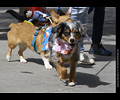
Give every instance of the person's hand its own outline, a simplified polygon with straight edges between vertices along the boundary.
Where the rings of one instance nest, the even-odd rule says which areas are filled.
[[[26,14],[27,19],[28,18],[32,16],[32,11],[28,10]]]
[[[43,14],[43,18],[47,17],[47,14]]]

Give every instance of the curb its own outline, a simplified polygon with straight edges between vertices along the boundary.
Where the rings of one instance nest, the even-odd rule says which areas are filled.
[[[0,29],[0,32],[7,32],[11,29]]]

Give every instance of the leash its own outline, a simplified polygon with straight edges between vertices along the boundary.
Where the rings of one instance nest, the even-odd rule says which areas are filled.
[[[87,33],[85,35],[88,41],[89,41],[89,37]]]
[[[50,20],[51,15],[50,17],[49,13],[45,7],[43,7],[43,8],[47,15],[45,18],[49,20],[51,24],[53,23],[51,19]]]
[[[50,17],[51,16],[45,18],[49,20],[51,24],[53,23]]]

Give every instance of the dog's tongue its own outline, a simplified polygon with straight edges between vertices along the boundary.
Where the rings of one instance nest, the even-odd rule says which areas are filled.
[[[55,40],[55,42],[52,49],[57,52],[59,52],[61,54],[68,54],[68,52],[72,51],[72,47],[74,47],[62,41],[58,38]]]

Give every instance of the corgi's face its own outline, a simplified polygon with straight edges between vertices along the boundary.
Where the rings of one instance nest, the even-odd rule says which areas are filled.
[[[73,48],[74,46],[78,41],[83,34],[83,28],[80,22],[76,21],[77,22],[72,21],[74,22],[63,22],[58,25],[52,29],[52,33],[56,33],[57,34],[57,38],[60,38],[71,45]]]

